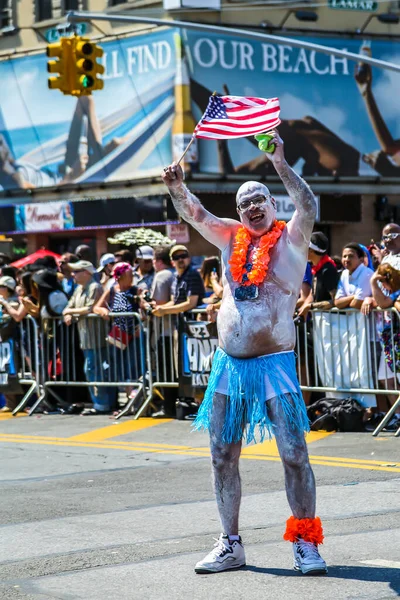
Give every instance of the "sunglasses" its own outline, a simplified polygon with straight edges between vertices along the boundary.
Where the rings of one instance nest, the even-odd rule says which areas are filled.
[[[391,233],[382,236],[382,241],[387,242],[393,240],[395,240],[400,234],[400,233]]]
[[[250,200],[245,200],[239,204],[237,208],[241,212],[242,212],[248,209],[251,205],[252,204],[256,207],[260,206],[266,202],[267,200],[271,200],[271,196],[265,197],[267,196],[259,196],[255,198]]]
[[[183,259],[185,259],[189,257],[189,254],[185,253],[186,254],[181,254],[172,256],[172,260],[177,261]]]

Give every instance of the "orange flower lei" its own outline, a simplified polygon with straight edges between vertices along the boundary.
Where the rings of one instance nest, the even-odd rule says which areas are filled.
[[[251,238],[250,234],[244,226],[240,227],[236,234],[232,255],[229,264],[231,268],[231,273],[234,281],[240,283],[244,286],[249,286],[253,284],[258,286],[264,281],[268,271],[268,267],[270,260],[270,251],[275,245],[279,239],[286,225],[285,221],[275,221],[273,228],[266,234],[261,237],[259,246],[256,251],[252,263],[252,268],[250,272],[246,271],[245,266],[247,261],[248,249],[251,242]],[[247,274],[247,280],[242,282],[243,274]]]

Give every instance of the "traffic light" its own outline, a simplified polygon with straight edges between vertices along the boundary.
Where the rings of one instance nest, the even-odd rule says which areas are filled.
[[[91,95],[92,90],[103,89],[104,84],[102,79],[97,76],[104,74],[104,66],[95,60],[103,55],[103,50],[87,38],[83,38],[79,36],[75,36],[70,38],[60,38],[59,42],[54,43],[47,45],[47,56],[51,58],[56,58],[59,60],[52,60],[48,61],[47,69],[49,73],[59,73],[58,77],[50,77],[48,80],[48,85],[50,89],[58,89],[66,95],[80,96],[85,95]]]
[[[87,38],[81,38],[77,37],[75,40],[75,58],[76,80],[75,89],[79,92],[75,95],[90,95],[93,90],[102,89],[104,85],[103,80],[97,76],[104,74],[104,67],[95,60],[103,55],[103,50]]]

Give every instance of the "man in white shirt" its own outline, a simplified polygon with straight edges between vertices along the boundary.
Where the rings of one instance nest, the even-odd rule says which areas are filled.
[[[372,294],[370,281],[373,274],[372,270],[364,265],[364,253],[359,244],[353,242],[348,244],[343,248],[342,255],[342,262],[344,269],[341,275],[335,298],[335,306],[340,309],[349,308],[361,309],[362,304],[364,299]]]

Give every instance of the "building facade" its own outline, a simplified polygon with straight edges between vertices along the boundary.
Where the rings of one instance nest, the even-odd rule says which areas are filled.
[[[164,222],[177,220],[159,176],[163,166],[181,155],[212,93],[281,98],[281,131],[289,163],[308,180],[319,199],[319,227],[330,236],[332,253],[339,253],[343,244],[353,239],[368,245],[371,239],[379,240],[383,223],[399,218],[400,188],[400,133],[397,116],[397,93],[400,89],[400,73],[367,67],[364,63],[291,46],[290,37],[394,62],[398,61],[395,41],[400,31],[398,3],[363,0],[331,0],[308,8],[289,2],[221,2],[214,0],[193,0],[191,8],[179,0],[121,2],[117,0],[3,0],[0,12],[0,74],[5,85],[0,93],[0,210],[2,232],[16,241],[28,239],[28,252],[42,245],[61,252],[88,241],[99,255],[107,250],[107,237],[119,228],[146,223],[162,230]],[[138,16],[226,25],[226,31],[207,33],[164,27],[92,20],[80,25],[78,32],[102,44],[104,51],[104,90],[78,100],[47,88],[45,47],[62,35],[73,35],[64,15],[72,9],[114,14],[122,11]],[[235,216],[234,192],[243,181],[254,178],[263,180],[281,201],[283,218],[289,218],[293,209],[276,174],[250,138],[227,142],[199,140],[191,148],[184,161],[188,184],[210,210],[222,216]],[[231,32],[231,27],[287,37],[277,43],[267,37],[259,42]],[[215,251],[194,232],[190,231],[191,253],[201,255]]]

